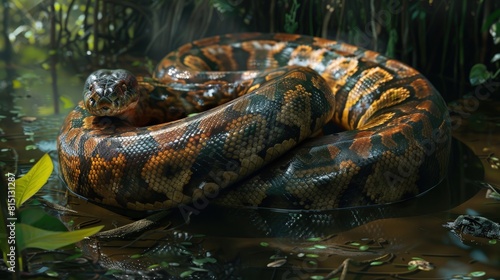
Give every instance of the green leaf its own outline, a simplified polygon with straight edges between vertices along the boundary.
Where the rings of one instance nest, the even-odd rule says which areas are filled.
[[[487,274],[483,271],[473,271],[475,272],[471,272],[469,275],[473,277],[481,277],[486,275]]]
[[[500,9],[497,9],[492,12],[492,13],[488,15],[481,29],[483,31],[487,31],[496,21],[500,19]]]
[[[19,213],[19,218],[21,223],[25,224],[41,229],[64,232],[68,231],[65,225],[57,218],[48,214],[39,207],[30,207],[22,209]]]
[[[359,247],[359,250],[364,251],[368,250],[370,247],[367,245],[363,245]]]
[[[310,237],[312,238],[308,238],[307,241],[315,242],[320,241],[323,239],[320,237]]]
[[[180,274],[181,279],[182,278],[184,278],[189,276],[195,272],[196,271],[190,270],[188,270],[183,272]]]
[[[37,192],[47,181],[52,172],[53,168],[53,164],[48,154],[43,155],[39,161],[31,168],[29,172],[22,177],[16,180],[16,207],[20,206]]]
[[[54,250],[74,243],[79,241],[100,231],[105,226],[98,226],[90,228],[66,232],[50,231],[38,228],[22,223],[18,223],[16,226],[16,242],[18,245],[18,250],[22,250],[28,248],[37,248],[47,250]]]
[[[193,259],[192,263],[199,266],[203,266],[206,263],[215,263],[218,261],[214,258],[208,257],[204,258],[198,259]]]
[[[489,72],[484,64],[475,64],[471,69],[469,76],[469,78],[471,85],[477,85],[481,84],[485,82],[491,77],[491,73]]]
[[[70,98],[64,96],[60,96],[60,100],[63,104],[63,108],[67,109],[72,108],[75,106],[73,102]]]

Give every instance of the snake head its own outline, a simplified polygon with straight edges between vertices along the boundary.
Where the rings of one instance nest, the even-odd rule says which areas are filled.
[[[92,115],[99,116],[114,116],[118,117],[125,114],[134,107],[139,99],[138,81],[133,74],[123,69],[116,69],[112,70],[106,69],[101,69],[90,74],[85,83],[83,94],[84,103],[86,108]]]

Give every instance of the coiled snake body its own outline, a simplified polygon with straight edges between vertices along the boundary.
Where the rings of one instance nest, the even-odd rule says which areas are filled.
[[[99,70],[90,75],[84,88],[84,100],[67,116],[58,138],[58,149],[62,176],[71,191],[103,204],[138,210],[173,208],[209,200],[229,206],[255,206],[294,209],[323,209],[389,203],[418,195],[438,183],[445,176],[450,148],[450,127],[447,107],[439,94],[429,82],[414,69],[377,53],[334,41],[300,35],[251,33],[212,37],[187,44],[167,55],[158,66],[152,78],[136,78],[125,70]],[[330,121],[345,131],[319,136],[321,129]],[[166,122],[228,102],[224,105],[176,121]]]

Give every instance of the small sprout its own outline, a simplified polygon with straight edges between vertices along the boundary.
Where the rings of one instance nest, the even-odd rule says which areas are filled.
[[[280,267],[288,261],[285,259],[280,259],[275,261],[274,261],[267,264],[267,267],[271,267],[275,268],[276,267]]]
[[[135,255],[131,255],[130,258],[133,259],[137,259],[142,257],[142,254],[133,254]]]
[[[314,275],[310,277],[310,279],[317,280],[321,280],[325,279],[324,276],[316,275]]]
[[[268,247],[269,245],[270,244],[266,242],[262,242],[261,241],[260,246],[264,247]]]
[[[312,265],[317,265],[317,262],[312,260],[308,261],[308,263]]]
[[[488,241],[489,244],[494,245],[498,242],[497,241],[496,239],[492,239]]]
[[[369,264],[372,266],[379,266],[385,263],[381,261],[374,261]]]
[[[357,246],[355,247],[362,245],[360,243],[356,242],[352,242],[350,243],[349,244],[349,245],[353,246]]]
[[[311,258],[317,258],[320,256],[317,254],[306,254],[306,257]]]
[[[305,256],[305,254],[303,253],[299,253],[298,252],[297,257],[301,258]]]
[[[169,267],[169,263],[165,262],[167,261],[162,261],[160,264],[161,267],[165,268]]]
[[[319,249],[326,249],[327,247],[328,246],[317,244],[313,246],[316,248]]]

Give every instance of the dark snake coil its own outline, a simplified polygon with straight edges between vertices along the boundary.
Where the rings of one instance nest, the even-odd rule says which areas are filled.
[[[442,180],[446,172],[450,150],[450,125],[447,107],[438,92],[420,73],[402,63],[354,46],[320,38],[286,34],[264,34],[253,33],[211,37],[185,45],[167,55],[159,64],[152,78],[136,78],[125,70],[99,70],[90,75],[84,88],[84,100],[67,116],[58,138],[59,160],[63,178],[71,191],[99,203],[137,210],[163,209],[211,201],[230,206],[253,206],[292,209],[327,209],[394,202],[421,194]],[[329,122],[345,131],[319,136],[323,127]],[[213,109],[185,118],[189,114],[206,110]]]

